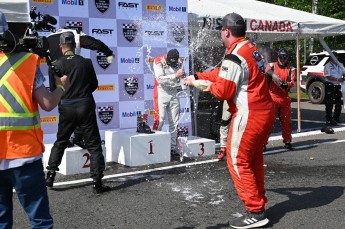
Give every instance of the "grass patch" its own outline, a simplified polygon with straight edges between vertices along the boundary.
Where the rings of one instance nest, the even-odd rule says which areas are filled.
[[[307,94],[301,91],[300,92],[300,96],[301,100],[309,100],[309,98]],[[294,93],[289,93],[289,97],[292,99],[297,100],[297,92],[292,92]]]

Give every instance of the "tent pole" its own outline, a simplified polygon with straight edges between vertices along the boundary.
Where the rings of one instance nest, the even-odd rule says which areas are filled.
[[[297,132],[300,133],[301,131],[301,113],[300,92],[300,24],[298,24],[297,44],[296,49],[296,55],[297,78],[297,113],[298,123]]]

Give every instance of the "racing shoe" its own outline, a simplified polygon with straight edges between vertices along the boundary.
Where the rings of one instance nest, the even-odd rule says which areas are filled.
[[[289,150],[293,150],[293,148],[291,142],[286,142],[284,146],[284,148],[288,149]]]
[[[155,133],[155,132],[151,130],[151,129],[148,125],[145,124],[141,125],[138,129],[137,127],[137,132],[139,133],[143,133],[150,134]]]
[[[55,181],[56,172],[54,170],[50,170],[47,172],[46,179],[46,186],[49,187],[53,187],[54,179]]]
[[[93,193],[95,194],[99,194],[110,191],[111,189],[110,187],[103,184],[101,179],[94,179],[93,182]]]
[[[218,155],[218,159],[221,161],[222,159],[223,161],[226,155],[226,148],[225,147],[221,147],[220,151]]]
[[[333,134],[334,133],[334,129],[330,127],[330,126],[326,124],[327,125],[325,125],[321,128],[321,132],[325,132],[327,134]]]
[[[230,225],[232,228],[243,229],[255,228],[265,226],[270,221],[266,218],[265,213],[265,211],[261,211],[263,212],[248,212],[244,215],[236,219],[232,222],[231,221]]]

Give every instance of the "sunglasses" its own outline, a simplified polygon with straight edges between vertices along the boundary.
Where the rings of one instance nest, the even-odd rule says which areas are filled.
[[[288,56],[286,55],[279,55],[278,57],[279,59],[284,60],[288,59]]]

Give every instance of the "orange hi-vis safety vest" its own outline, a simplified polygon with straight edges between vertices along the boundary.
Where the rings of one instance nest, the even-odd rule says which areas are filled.
[[[41,126],[37,101],[33,97],[34,82],[37,66],[39,66],[39,57],[35,54],[24,52],[13,54],[8,54],[0,53],[0,159],[13,159],[37,156],[44,152],[43,133]]]

